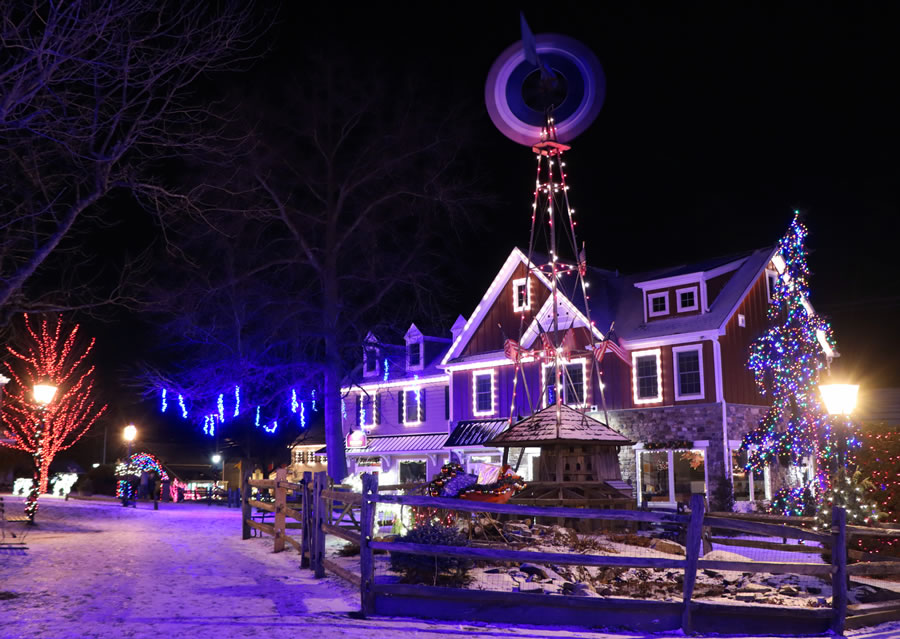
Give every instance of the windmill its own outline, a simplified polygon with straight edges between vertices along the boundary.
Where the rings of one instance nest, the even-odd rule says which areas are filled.
[[[603,440],[610,445],[621,445],[628,440],[587,415],[584,409],[579,416],[563,402],[569,388],[576,388],[564,363],[572,353],[574,319],[568,326],[560,323],[561,294],[581,304],[591,342],[588,347],[592,371],[596,372],[605,416],[606,406],[598,363],[609,345],[615,347],[591,320],[584,245],[578,242],[574,209],[570,205],[564,154],[572,148],[567,144],[589,127],[599,113],[605,97],[605,75],[596,55],[582,43],[560,34],[533,34],[521,15],[522,40],[505,49],[492,65],[485,86],[485,102],[494,125],[510,140],[530,147],[536,158],[536,177],[528,252],[527,289],[534,277],[550,284],[553,313],[544,327],[539,317],[527,318],[539,329],[542,348],[526,350],[521,345],[526,326],[526,312],[521,312],[518,342],[507,340],[506,353],[516,364],[509,429],[491,442],[504,448],[504,462],[510,448],[543,438],[561,451],[562,442]],[[517,388],[523,360],[542,359],[545,368],[540,368],[547,406],[541,410],[530,402],[533,415],[513,425]],[[535,256],[539,250],[545,251],[548,263],[536,265]],[[586,398],[587,379],[581,378],[581,399]],[[561,472],[557,472],[557,481],[563,481]],[[552,371],[552,382],[544,371]]]

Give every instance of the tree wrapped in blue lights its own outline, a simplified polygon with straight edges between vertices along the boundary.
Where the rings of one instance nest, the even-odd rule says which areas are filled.
[[[770,292],[771,300],[768,310],[769,327],[751,346],[748,366],[762,395],[771,397],[773,403],[756,429],[745,436],[743,444],[749,451],[747,469],[758,472],[783,460],[797,467],[814,459],[818,470],[812,487],[815,494],[821,494],[829,487],[828,470],[836,463],[839,445],[832,435],[829,418],[820,401],[818,391],[819,374],[835,351],[835,344],[830,324],[814,311],[809,301],[809,274],[805,245],[807,230],[796,213],[789,229],[779,243],[779,251],[773,259],[778,275]]]

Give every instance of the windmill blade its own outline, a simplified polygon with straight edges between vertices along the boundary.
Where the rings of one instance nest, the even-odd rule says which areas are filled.
[[[535,37],[528,24],[524,16],[524,12],[520,12],[520,24],[525,60],[539,69],[544,80],[555,81],[555,76],[550,68],[540,58],[537,52],[537,45]]]

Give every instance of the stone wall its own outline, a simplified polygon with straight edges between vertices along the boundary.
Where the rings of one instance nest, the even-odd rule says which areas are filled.
[[[714,494],[717,484],[726,478],[725,456],[726,452],[723,444],[722,413],[721,403],[713,403],[609,411],[610,426],[636,443],[653,443],[708,440],[710,444],[706,450],[706,461],[710,495]],[[729,440],[739,440],[758,424],[759,420],[765,413],[768,407],[733,404],[726,404]],[[631,446],[621,448],[619,458],[623,479],[634,486],[636,481],[635,452]]]

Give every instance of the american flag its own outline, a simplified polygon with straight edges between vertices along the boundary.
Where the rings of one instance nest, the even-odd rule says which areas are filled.
[[[622,347],[613,339],[608,335],[601,343],[599,347],[595,348],[594,352],[594,356],[598,363],[601,363],[604,356],[607,350],[611,351],[621,359],[625,363],[630,367],[632,364],[631,358],[627,350]]]
[[[507,358],[515,362],[519,360],[519,358],[527,352],[521,345],[514,340],[510,339],[506,339],[504,343],[504,353]]]

